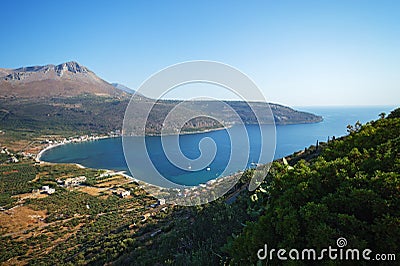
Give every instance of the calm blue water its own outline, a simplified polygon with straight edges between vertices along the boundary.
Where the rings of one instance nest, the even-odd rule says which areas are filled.
[[[193,160],[200,155],[199,142],[207,136],[215,142],[217,149],[216,155],[208,167],[198,171],[183,170],[173,165],[166,157],[163,151],[160,137],[146,137],[146,145],[151,160],[159,172],[171,181],[184,185],[196,185],[217,177],[222,174],[226,175],[251,166],[251,162],[257,162],[260,154],[260,128],[255,125],[248,125],[246,128],[249,136],[250,152],[243,166],[234,162],[232,167],[226,169],[231,153],[231,146],[228,132],[223,130],[198,134],[185,135],[179,136],[179,144],[184,155]],[[314,113],[323,116],[324,121],[320,123],[276,126],[276,144],[275,159],[283,157],[305,148],[319,141],[326,141],[328,137],[346,135],[346,125],[353,124],[358,120],[363,123],[377,119],[379,113],[384,112],[389,113],[395,107],[301,107],[296,109]],[[129,172],[123,152],[121,138],[111,138],[97,141],[63,145],[52,149],[44,153],[40,160],[51,162],[62,163],[78,163],[91,168],[122,170]],[[140,169],[145,159],[144,155],[132,150],[130,156],[134,159],[135,177],[146,176],[146,169]],[[246,151],[246,141],[235,144],[235,149]],[[231,131],[234,135],[237,130],[234,126]],[[135,142],[134,136],[130,141]]]

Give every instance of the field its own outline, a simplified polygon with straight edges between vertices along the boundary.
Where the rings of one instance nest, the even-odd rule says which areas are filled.
[[[156,203],[155,199],[147,196],[136,184],[122,176],[116,175],[105,178],[98,178],[104,171],[80,168],[73,165],[36,164],[32,162],[11,164],[4,164],[0,166],[1,207],[0,218],[2,222],[0,226],[1,239],[0,261],[9,265],[24,264],[28,261],[40,261],[50,263],[51,260],[77,262],[81,251],[97,254],[98,249],[109,245],[112,251],[116,240],[123,241],[125,237],[133,234],[141,228],[141,217],[148,211],[150,205]],[[88,184],[94,184],[94,186],[83,184],[73,187],[63,187],[58,185],[57,181],[77,176],[86,176]],[[134,196],[124,199],[111,192],[119,187],[131,191]],[[54,194],[47,195],[46,193],[38,191],[43,186],[49,186],[56,189]],[[154,219],[161,214],[157,210],[152,210]],[[99,241],[103,243],[101,247],[96,245]],[[151,223],[151,219],[145,223]],[[129,240],[121,243],[129,243]]]

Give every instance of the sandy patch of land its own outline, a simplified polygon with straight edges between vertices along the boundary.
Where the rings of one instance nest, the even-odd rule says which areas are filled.
[[[118,185],[122,185],[133,182],[132,181],[132,180],[126,178],[126,177],[120,175],[117,175],[113,176],[104,180],[100,181],[96,184],[96,187],[104,188],[105,187],[110,187]]]
[[[99,196],[101,192],[108,190],[108,188],[103,188],[87,186],[82,186],[78,188],[79,191],[84,192],[90,195],[95,196]]]
[[[10,233],[30,229],[35,226],[39,226],[45,224],[43,220],[46,218],[46,211],[42,210],[37,211],[30,208],[26,206],[17,206],[5,211],[0,212],[0,220],[1,222],[0,226],[2,233]]]
[[[20,194],[12,196],[13,198],[17,198],[18,200],[33,199],[37,199],[44,198],[48,196],[48,194],[42,193],[36,192],[38,193],[28,193]]]

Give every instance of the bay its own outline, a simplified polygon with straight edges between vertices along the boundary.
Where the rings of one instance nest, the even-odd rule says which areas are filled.
[[[209,138],[213,140],[216,146],[216,156],[208,166],[198,171],[192,171],[189,164],[187,169],[178,168],[168,160],[163,150],[160,137],[154,136],[146,137],[146,145],[149,157],[158,172],[171,181],[184,185],[196,185],[204,183],[221,175],[227,175],[246,168],[252,167],[259,157],[261,144],[260,129],[258,125],[245,125],[249,137],[250,151],[246,158],[245,166],[235,168],[235,161],[229,169],[226,168],[230,159],[231,145],[227,130],[221,130],[195,134],[179,135],[179,143],[182,153],[190,159],[194,159],[200,156],[199,144],[202,139]],[[381,112],[388,113],[395,108],[391,106],[371,106],[367,107],[299,107],[295,109],[309,112],[323,116],[324,120],[320,123],[310,124],[276,125],[276,146],[274,160],[290,155],[311,145],[315,145],[317,141],[325,141],[333,136],[339,137],[347,134],[347,125],[354,125],[358,120],[362,123],[377,119]],[[130,173],[124,157],[121,138],[109,138],[95,141],[75,143],[58,146],[43,153],[41,160],[56,163],[77,163],[86,167],[104,169],[122,170]],[[134,177],[139,178],[146,175],[146,169],[140,169],[146,159],[146,155],[132,151],[131,158],[133,158]],[[237,150],[246,150],[246,141],[233,144]],[[240,131],[235,126],[230,129],[230,134]],[[131,141],[136,141],[134,136]],[[266,163],[264,160],[259,163]],[[239,161],[236,165],[240,165]]]

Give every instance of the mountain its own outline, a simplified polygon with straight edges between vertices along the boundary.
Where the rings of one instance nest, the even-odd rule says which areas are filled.
[[[174,100],[154,100],[139,94],[131,94],[135,91],[117,83],[111,84],[103,80],[86,67],[76,62],[68,62],[57,65],[52,65],[25,67],[14,69],[0,69],[0,113],[1,129],[25,131],[42,131],[50,133],[80,132],[93,133],[104,133],[112,130],[121,129],[126,108],[131,98],[135,105],[135,115],[131,117],[132,133],[136,135],[138,128],[134,127],[141,124],[146,117],[145,111],[149,106],[155,105],[146,121],[146,133],[151,134],[159,134],[163,126],[169,133],[177,133],[179,120],[192,115],[197,117],[187,122],[183,127],[182,131],[193,131],[216,128],[222,125],[218,122],[207,117],[222,117],[222,121],[232,124],[241,123],[250,124],[270,122],[271,118],[263,117],[258,122],[251,108],[258,110],[266,109],[266,103],[256,102],[249,103],[236,101],[225,101],[231,108],[221,108],[221,104],[216,101],[198,101],[186,102],[176,117],[164,125],[164,120],[168,113],[182,101]],[[277,124],[311,123],[320,122],[322,117],[304,112],[300,112],[285,106],[274,104],[269,104]],[[236,112],[240,118],[234,116]],[[198,118],[199,113],[203,115]]]
[[[132,94],[136,93],[136,91],[122,84],[116,83],[111,83],[111,84],[113,87],[126,92],[130,94]]]
[[[126,93],[122,90],[116,89],[110,84],[97,76],[92,71],[76,62],[71,61],[57,65],[34,66],[15,69],[0,69],[0,97],[11,98],[15,97],[22,98],[35,98],[40,97],[44,98],[57,97],[65,97],[76,96],[82,94],[90,94],[99,96],[122,97],[126,97]]]

